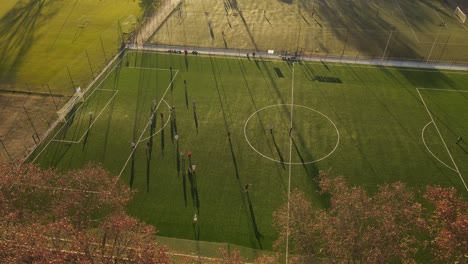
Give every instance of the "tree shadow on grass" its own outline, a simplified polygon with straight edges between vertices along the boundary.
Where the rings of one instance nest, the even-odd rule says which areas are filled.
[[[4,80],[9,83],[14,82],[16,77],[15,73],[18,67],[27,60],[28,51],[31,47],[35,39],[39,37],[36,33],[37,27],[44,25],[44,22],[57,14],[58,8],[51,8],[54,1],[44,1],[30,0],[28,1],[17,1],[17,4],[0,19],[0,81]]]
[[[162,0],[140,0],[140,1],[139,5],[143,12],[143,17],[151,17],[157,9],[161,4]]]

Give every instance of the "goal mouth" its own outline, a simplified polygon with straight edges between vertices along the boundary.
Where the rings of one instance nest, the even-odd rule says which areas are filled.
[[[454,12],[454,14],[461,23],[465,23],[467,17],[465,13],[458,7],[457,7]]]

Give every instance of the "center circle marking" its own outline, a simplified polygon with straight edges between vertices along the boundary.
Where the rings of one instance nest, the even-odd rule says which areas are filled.
[[[286,104],[275,104],[277,105],[272,105],[264,107],[254,112],[246,121],[244,127],[244,135],[247,142],[252,149],[260,155],[265,158],[272,161],[285,164],[295,165],[310,164],[315,163],[324,159],[328,157],[335,152],[339,144],[340,138],[340,134],[338,129],[335,123],[326,115],[319,111],[309,107],[300,105]],[[274,107],[278,107],[279,106],[288,106],[304,108],[314,112],[322,116],[328,120],[332,124],[335,129],[337,136],[337,141],[333,149],[326,155],[318,159],[306,162],[286,162],[272,158],[262,153],[254,147],[248,138],[247,133],[247,126],[251,118],[260,112],[267,109]]]

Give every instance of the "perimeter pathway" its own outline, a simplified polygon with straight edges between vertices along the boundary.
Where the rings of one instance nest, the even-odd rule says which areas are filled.
[[[464,64],[446,63],[427,63],[424,61],[407,61],[403,60],[373,59],[347,58],[324,56],[301,56],[299,60],[304,61],[329,62],[336,63],[370,65],[412,68],[443,70],[451,70],[468,71],[468,65]],[[196,48],[196,50],[199,54],[228,56],[245,57],[248,52],[252,53],[251,51],[243,50],[215,49],[209,48]],[[158,45],[152,45],[148,44],[142,45],[128,44],[127,49],[134,49],[151,51],[186,50],[194,51],[193,47]],[[280,59],[280,54],[270,54],[266,52],[256,51],[256,56],[263,59]]]

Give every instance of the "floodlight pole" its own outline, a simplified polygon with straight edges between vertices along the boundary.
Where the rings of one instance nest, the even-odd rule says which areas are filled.
[[[386,46],[384,50],[384,52],[382,56],[381,61],[383,61],[385,57],[388,47],[389,43],[390,43],[391,37],[395,28],[393,26],[390,32],[389,37],[387,41]]]
[[[441,29],[441,27],[439,27],[439,29],[435,39],[432,46],[426,61],[427,64],[429,61],[434,47],[437,42]]]

